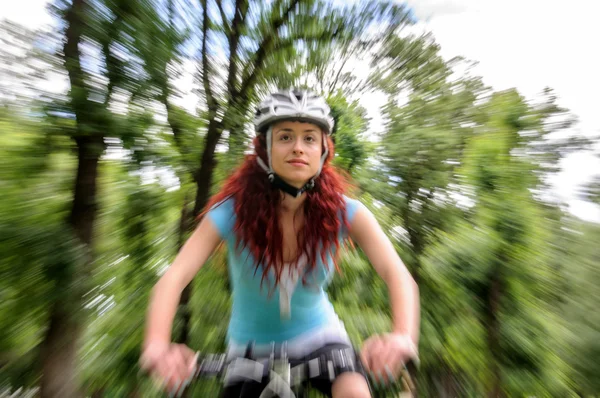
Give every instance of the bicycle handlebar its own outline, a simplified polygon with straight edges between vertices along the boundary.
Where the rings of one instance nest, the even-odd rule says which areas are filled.
[[[189,379],[178,385],[171,391],[170,396],[179,396],[194,379],[220,377],[226,382],[230,379],[262,381],[264,377],[279,379],[279,384],[284,384],[291,388],[297,387],[305,381],[315,377],[328,378],[333,381],[337,375],[347,371],[356,371],[361,368],[355,352],[352,348],[335,348],[320,355],[309,359],[289,359],[286,342],[281,346],[279,355],[275,354],[275,344],[273,344],[270,355],[257,357],[253,355],[254,344],[250,343],[247,347],[244,356],[235,357],[228,361],[225,353],[197,354],[195,371]],[[404,366],[399,379],[403,384],[404,389],[411,392],[416,391],[411,375],[415,373],[417,363],[410,359]],[[373,381],[377,381],[373,376],[365,375]]]
[[[193,375],[186,385],[194,379],[203,378],[225,377],[228,366],[237,359],[245,359],[266,365],[267,364],[272,371],[278,364],[279,366],[277,373],[278,375],[282,369],[287,369],[288,373],[284,380],[291,386],[295,386],[308,379],[308,374],[289,372],[293,363],[295,369],[299,366],[307,366],[311,360],[306,359],[302,360],[294,360],[290,361],[287,357],[281,358],[274,358],[273,356],[252,358],[247,351],[245,357],[237,357],[227,362],[227,355],[223,353],[216,353],[208,354],[203,356],[198,353],[197,366]],[[405,389],[412,392],[416,389],[411,376],[415,374],[417,365],[414,360],[410,360],[405,363],[404,368],[400,373],[399,381],[401,381]]]

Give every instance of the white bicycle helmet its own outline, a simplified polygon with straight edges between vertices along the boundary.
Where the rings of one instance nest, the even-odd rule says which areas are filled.
[[[314,181],[320,174],[325,161],[328,155],[328,148],[326,136],[332,132],[334,125],[334,120],[330,113],[330,108],[322,97],[308,91],[290,89],[276,92],[268,96],[258,107],[255,118],[255,127],[258,134],[266,134],[268,165],[258,156],[257,161],[268,175],[270,181],[284,191],[293,196],[298,196],[307,190],[314,188]],[[274,123],[284,120],[298,121],[316,124],[323,130],[323,145],[324,149],[318,171],[305,186],[300,189],[291,186],[279,178],[273,171],[271,155],[272,137],[272,127]]]
[[[276,92],[267,97],[258,107],[255,119],[256,132],[264,133],[270,125],[278,121],[285,120],[295,120],[313,123],[321,127],[326,133],[330,133],[334,126],[334,121],[330,114],[330,108],[323,98],[311,92],[290,89]]]

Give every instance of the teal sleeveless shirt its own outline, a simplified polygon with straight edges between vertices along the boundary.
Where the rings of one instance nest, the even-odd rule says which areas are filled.
[[[290,318],[280,316],[279,290],[278,286],[268,297],[269,286],[272,281],[265,279],[261,290],[261,271],[255,272],[255,260],[246,248],[239,250],[236,246],[236,237],[233,230],[235,224],[234,199],[230,198],[214,206],[207,214],[218,230],[221,237],[226,244],[228,252],[228,269],[233,298],[232,310],[227,335],[228,341],[238,344],[246,344],[251,341],[260,344],[289,340],[311,330],[324,326],[332,319],[337,317],[325,290],[335,271],[332,256],[327,256],[327,266],[322,262],[319,256],[316,268],[307,275],[307,286],[302,285],[301,279],[297,284],[290,301],[291,310]],[[344,196],[346,204],[346,215],[348,222],[352,223],[353,217],[361,204],[356,200]],[[338,238],[340,242],[347,237],[348,232],[343,226]]]

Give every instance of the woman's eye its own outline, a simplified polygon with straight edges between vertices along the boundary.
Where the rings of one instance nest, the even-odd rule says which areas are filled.
[[[290,137],[288,137],[290,136],[285,134],[280,136],[280,140],[285,141],[289,140]]]
[[[315,141],[314,137],[310,136],[307,136],[306,139],[308,142],[313,142]]]

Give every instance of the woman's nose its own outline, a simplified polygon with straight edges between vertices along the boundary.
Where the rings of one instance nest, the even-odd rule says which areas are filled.
[[[293,151],[295,153],[303,153],[304,151],[303,149],[301,140],[297,140],[294,142]]]

